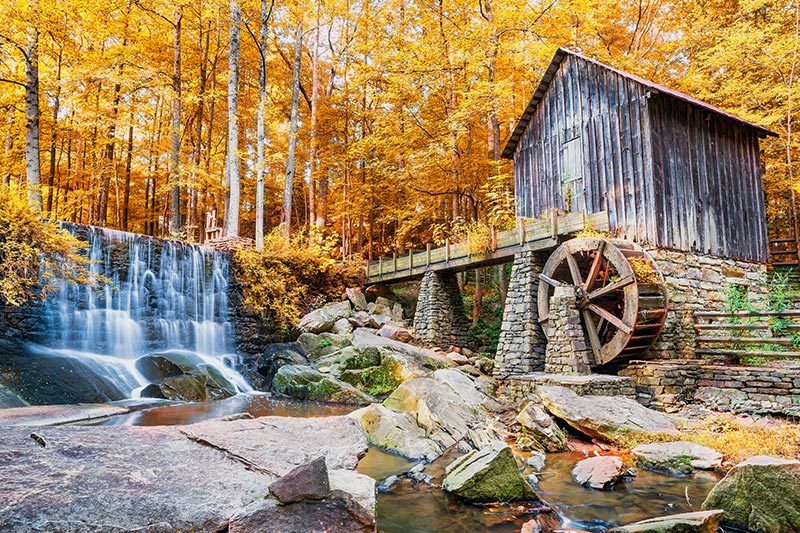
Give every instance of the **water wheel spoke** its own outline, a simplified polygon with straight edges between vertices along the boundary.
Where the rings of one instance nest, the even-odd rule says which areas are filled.
[[[629,335],[632,331],[632,327],[605,309],[595,304],[590,304],[587,308],[620,330]]]
[[[586,328],[587,334],[589,338],[591,348],[594,355],[595,361],[597,364],[601,363],[601,343],[598,334],[597,328],[591,315],[588,310],[583,310],[582,314]]]
[[[586,279],[584,283],[584,291],[590,291],[594,285],[597,277],[599,275],[602,264],[603,254],[606,242],[601,240]]]
[[[634,275],[628,275],[614,282],[589,293],[587,296],[589,300],[593,300],[611,292],[624,288],[636,281]]]
[[[582,286],[582,278],[578,264],[575,258],[568,248],[566,251],[566,257],[570,272],[572,277],[573,283],[576,287]]]
[[[547,276],[543,274],[539,274],[538,276],[540,280],[553,287],[558,287],[563,285],[563,283],[559,281]]]

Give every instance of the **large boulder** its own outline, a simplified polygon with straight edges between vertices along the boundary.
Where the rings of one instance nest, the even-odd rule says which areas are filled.
[[[346,295],[356,311],[361,311],[366,310],[367,306],[367,300],[361,289],[357,287],[351,288],[346,288]]]
[[[627,470],[626,466],[620,458],[615,456],[598,456],[585,459],[577,463],[572,472],[572,476],[578,484],[588,486],[595,489],[602,490],[609,489],[626,474]]]
[[[618,396],[580,396],[569,388],[558,386],[539,386],[537,391],[546,409],[554,416],[564,421],[578,431],[592,437],[615,442],[630,436],[671,435],[677,434],[677,429],[673,420],[669,415],[645,407],[634,400]]]
[[[467,501],[484,502],[523,500],[538,500],[532,488],[520,473],[512,451],[505,443],[498,441],[482,449],[475,450],[457,459],[446,467],[446,474],[441,487]]]
[[[352,343],[355,347],[360,349],[369,348],[378,348],[384,350],[388,350],[400,354],[409,358],[418,365],[432,370],[451,367],[450,362],[442,355],[432,350],[412,345],[377,335],[373,332],[365,328],[357,328],[353,333]]]
[[[703,510],[720,509],[724,511],[723,523],[740,529],[768,533],[787,533],[800,531],[800,461],[783,459],[765,456],[754,456],[736,465],[711,491],[702,505]]]
[[[302,333],[298,339],[298,343],[302,346],[305,353],[311,361],[315,361],[320,358],[335,352],[343,348],[351,345],[350,340],[343,336],[332,333],[323,333],[319,334],[307,333]]]
[[[309,366],[299,365],[286,365],[280,368],[273,379],[272,388],[273,392],[279,395],[296,399],[335,403],[356,404],[366,404],[371,403],[373,399],[351,385],[326,374],[320,372]]]
[[[196,353],[183,350],[170,350],[147,355],[138,359],[135,364],[144,377],[154,382],[144,388],[141,392],[141,396],[147,398],[156,398],[183,401],[200,401],[224,399],[233,396],[237,393],[236,387],[215,367],[208,364]]]
[[[270,485],[296,467],[314,457],[325,456],[331,475],[338,470],[353,471],[369,445],[356,424],[345,416],[320,418],[265,417],[232,421],[211,421],[185,426],[134,427],[130,426],[64,426],[36,428],[37,440],[31,439],[31,428],[0,427],[0,489],[4,507],[0,517],[0,531],[49,531],[80,532],[90,530],[115,531],[237,531],[229,526],[232,516],[243,518],[250,515],[250,507],[267,501],[278,507],[276,499],[264,499]],[[296,520],[319,520],[329,497],[322,501],[282,506],[274,521],[261,525],[272,529],[237,529],[241,531],[288,531],[282,527]],[[299,531],[320,530],[319,521]],[[361,515],[369,523],[374,507]],[[342,527],[337,531],[360,531]]]
[[[348,318],[351,312],[351,306],[349,301],[341,301],[343,302],[332,303],[313,311],[302,317],[297,327],[302,332],[313,333],[317,334],[331,331],[332,327],[339,319]]]
[[[684,441],[656,443],[637,445],[632,451],[639,465],[650,470],[675,475],[688,475],[696,469],[714,469],[721,465],[723,457],[719,452],[705,446]]]
[[[717,533],[723,512],[719,510],[711,510],[669,515],[645,520],[619,527],[612,528],[608,533]]]
[[[550,452],[564,451],[567,446],[567,437],[545,410],[539,399],[535,398],[525,404],[515,419],[522,426],[523,434],[519,440],[525,441],[526,448]]]
[[[237,368],[244,378],[256,389],[262,391],[267,391],[271,389],[272,381],[279,368],[285,365],[307,365],[309,361],[299,343],[275,343],[266,347],[262,354],[254,356],[244,356],[243,361]]]
[[[475,441],[493,440],[498,437],[488,425],[488,412],[498,407],[496,401],[484,393],[479,382],[455,370],[438,370],[430,377],[415,378],[402,383],[380,406],[372,405],[354,412],[350,416],[357,420],[370,442],[393,453],[412,459],[422,458],[431,461],[439,457],[444,451],[463,439]]]
[[[323,357],[315,361],[316,367],[329,367],[331,374],[341,378],[342,372],[349,371],[361,370],[381,365],[381,352],[376,348],[359,349],[351,346],[349,346]]]

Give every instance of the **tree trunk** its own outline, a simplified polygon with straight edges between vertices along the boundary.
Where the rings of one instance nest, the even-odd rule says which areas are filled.
[[[51,138],[48,183],[48,189],[46,209],[52,219],[53,201],[53,189],[55,181],[56,167],[56,152],[58,136],[58,117],[60,109],[61,79],[63,49],[59,49],[57,60],[56,77],[56,90],[53,101],[53,126]]]
[[[28,29],[25,51],[26,59],[26,80],[25,87],[26,93],[25,97],[26,105],[26,145],[25,149],[26,163],[26,173],[28,196],[29,203],[35,211],[40,212],[42,207],[42,199],[40,185],[40,121],[39,98],[39,66],[38,49],[39,31],[34,25]]]
[[[316,27],[314,35],[314,47],[312,53],[312,89],[310,117],[310,126],[311,132],[309,162],[309,230],[312,226],[316,226],[317,216],[317,172],[318,164],[317,160],[318,154],[318,109],[320,82],[319,77],[319,51],[320,29],[320,4],[318,0],[316,3]]]
[[[227,143],[226,174],[229,187],[228,204],[226,211],[225,232],[226,236],[238,236],[239,230],[240,185],[238,147],[238,103],[241,11],[237,0],[230,0],[230,9],[229,59],[228,96],[228,130]]]
[[[179,234],[181,230],[181,198],[180,180],[181,176],[180,161],[181,138],[180,134],[181,120],[181,27],[183,12],[179,9],[176,13],[174,28],[173,73],[173,93],[171,135],[172,139],[170,176],[171,194],[170,232],[173,236]]]
[[[259,51],[260,55],[259,86],[259,95],[257,117],[257,162],[256,169],[257,177],[256,184],[255,245],[257,250],[263,249],[264,243],[264,187],[266,138],[265,127],[265,121],[267,98],[267,63],[268,41],[268,24],[274,0],[270,2],[269,7],[267,0],[261,0],[261,17]]]
[[[283,207],[282,222],[284,226],[284,233],[287,238],[291,235],[292,202],[295,171],[295,161],[298,132],[299,95],[302,52],[302,22],[299,22],[296,30],[295,51],[293,70],[293,76],[290,119],[290,131],[283,197]]]
[[[133,138],[134,131],[133,120],[133,112],[131,112],[131,123],[128,130],[128,137],[127,154],[125,172],[124,195],[122,219],[122,229],[126,231],[128,230],[129,211],[129,206],[131,182],[131,170],[132,160]]]

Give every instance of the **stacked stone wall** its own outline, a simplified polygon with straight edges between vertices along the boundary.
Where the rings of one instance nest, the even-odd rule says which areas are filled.
[[[470,347],[472,343],[470,332],[470,324],[464,311],[463,302],[455,274],[451,272],[439,272],[429,271],[424,276],[420,285],[419,294],[414,320],[414,326],[417,339],[425,344],[445,349],[451,346]]]
[[[546,338],[538,320],[538,312],[536,301],[539,280],[538,276],[541,272],[546,258],[542,254],[534,252],[522,252],[516,255],[513,263],[508,291],[504,309],[502,326],[495,359],[494,374],[500,377],[522,374],[543,370],[546,345]]]
[[[634,381],[628,377],[613,376],[596,374],[588,375],[561,375],[549,373],[532,373],[527,375],[511,376],[505,380],[501,393],[503,397],[514,403],[519,404],[535,395],[538,386],[561,386],[569,388],[579,395],[624,396],[630,398],[635,398]]]
[[[667,411],[675,411],[688,404],[698,404],[719,411],[730,411],[738,413],[767,413],[800,416],[800,368],[732,366],[697,360],[677,361],[636,361],[619,371],[619,375],[631,378],[635,384],[637,400],[646,406]]]
[[[752,263],[697,254],[659,249],[648,249],[663,277],[668,291],[668,312],[664,328],[660,337],[651,350],[650,355],[656,358],[695,358],[695,348],[694,311],[702,310],[711,311],[721,311],[725,309],[725,294],[730,286],[739,286],[745,289],[751,302],[758,308],[765,306],[767,291],[767,275],[766,264]]]
[[[550,299],[550,318],[548,322],[548,339],[545,358],[545,372],[561,374],[590,374],[590,362],[593,357],[588,347],[584,334],[574,288],[568,286],[556,287],[553,295]]]

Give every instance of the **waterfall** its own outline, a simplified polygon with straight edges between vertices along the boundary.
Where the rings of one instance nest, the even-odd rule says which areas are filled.
[[[47,304],[56,338],[50,347],[38,347],[55,355],[78,358],[132,398],[149,382],[136,370],[135,359],[155,351],[177,349],[190,351],[217,369],[242,392],[253,390],[232,367],[235,362],[235,350],[230,340],[233,334],[228,305],[229,261],[226,255],[204,247],[103,228],[65,225],[66,229],[87,242],[88,270],[100,281],[94,285],[61,283],[56,293],[49,296]]]

